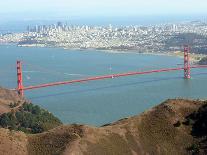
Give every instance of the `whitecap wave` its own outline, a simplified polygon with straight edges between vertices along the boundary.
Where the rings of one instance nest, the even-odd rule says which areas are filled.
[[[22,71],[25,73],[39,73],[41,71]]]
[[[64,75],[73,76],[85,76],[83,74],[79,74],[71,73],[64,73]]]
[[[26,79],[29,80],[32,78],[30,76],[26,76]]]

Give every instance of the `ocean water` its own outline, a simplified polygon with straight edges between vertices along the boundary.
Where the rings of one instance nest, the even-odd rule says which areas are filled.
[[[80,123],[98,126],[107,123],[115,121],[122,118],[138,114],[152,107],[169,98],[176,98],[207,99],[207,69],[194,69],[192,72],[192,79],[188,80],[183,79],[183,71],[177,71],[166,73],[158,73],[147,75],[141,75],[125,77],[96,81],[87,82],[69,85],[58,86],[26,91],[25,96],[34,103],[48,110],[57,116],[65,123]],[[114,73],[121,73],[131,71],[140,71],[171,67],[177,67],[183,63],[183,59],[171,56],[150,55],[131,53],[114,53],[92,50],[68,50],[56,48],[37,48],[17,47],[14,45],[0,45],[0,85],[7,88],[16,88],[16,60],[23,60],[23,78],[25,86],[35,85],[45,83],[83,78],[98,75],[102,75]]]

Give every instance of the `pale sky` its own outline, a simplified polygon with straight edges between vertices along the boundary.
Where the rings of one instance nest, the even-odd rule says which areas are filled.
[[[6,14],[10,14],[15,16],[15,13],[26,13],[27,15],[32,14],[46,13],[50,13],[62,15],[79,16],[97,16],[101,15],[110,16],[135,15],[156,15],[187,14],[207,14],[207,0],[100,0],[42,0],[1,0],[0,5],[0,15]]]

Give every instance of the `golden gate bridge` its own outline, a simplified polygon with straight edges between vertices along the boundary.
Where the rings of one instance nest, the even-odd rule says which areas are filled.
[[[24,91],[29,90],[55,86],[62,85],[78,83],[86,82],[91,81],[107,79],[111,79],[121,77],[136,75],[150,74],[154,73],[167,72],[178,71],[183,70],[184,72],[184,78],[186,79],[190,79],[191,77],[191,72],[190,74],[191,69],[202,68],[207,68],[207,65],[195,65],[191,66],[190,63],[190,47],[187,45],[185,45],[184,48],[184,65],[183,67],[171,68],[164,68],[155,70],[143,71],[137,72],[139,71],[135,71],[123,73],[113,74],[97,76],[90,77],[81,79],[77,79],[66,81],[55,82],[42,84],[38,85],[30,86],[24,86],[23,83],[22,63],[21,61],[17,61],[17,88],[12,90],[16,90],[17,91],[19,95],[24,96]]]

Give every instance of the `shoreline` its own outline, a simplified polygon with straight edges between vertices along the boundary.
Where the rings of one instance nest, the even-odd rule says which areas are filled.
[[[123,54],[128,53],[139,54],[150,55],[167,56],[171,56],[176,57],[183,58],[183,52],[181,51],[175,51],[159,52],[160,51],[154,52],[141,52],[137,50],[123,49],[108,49],[90,48],[84,48],[86,49],[78,48],[70,48],[58,46],[54,46],[36,45],[35,44],[29,45],[20,45],[13,43],[0,43],[0,45],[13,45],[19,47],[26,47],[28,48],[32,47],[43,48],[57,48],[66,50],[70,50],[83,51],[90,52],[92,50],[108,53],[117,54]],[[200,54],[190,53],[190,61],[193,63],[198,63],[202,58],[207,57],[207,55],[204,54]]]

